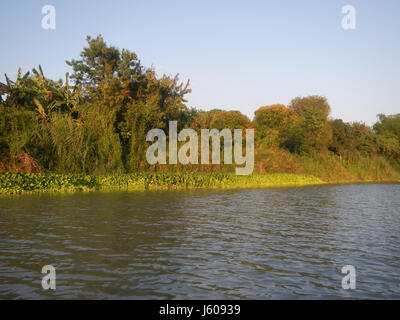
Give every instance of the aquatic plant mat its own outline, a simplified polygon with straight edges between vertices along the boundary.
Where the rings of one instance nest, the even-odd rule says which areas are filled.
[[[66,174],[52,174],[22,173],[16,172],[14,173],[0,173],[0,194],[11,194],[45,192],[68,192],[83,191],[106,190],[149,190],[172,189],[197,188],[245,188],[268,187],[291,186],[299,186],[321,184],[325,183],[320,179],[311,175],[299,174],[254,174],[246,176],[239,176],[232,173],[162,173],[145,172],[115,175],[98,175]]]

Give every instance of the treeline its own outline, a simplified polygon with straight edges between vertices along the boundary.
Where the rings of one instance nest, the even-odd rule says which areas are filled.
[[[187,126],[198,130],[202,128],[233,129],[254,128],[256,133],[256,170],[262,172],[281,172],[312,173],[312,168],[299,160],[321,161],[321,155],[347,163],[356,163],[362,159],[380,159],[381,166],[400,167],[400,115],[380,115],[377,123],[371,128],[361,123],[346,123],[339,119],[329,119],[330,107],[325,97],[315,96],[293,99],[289,106],[279,105],[264,106],[257,110],[253,121],[237,111],[212,110],[208,112],[186,107],[185,95],[190,92],[189,83],[182,83],[177,76],[157,76],[154,69],[144,67],[135,53],[107,45],[101,36],[93,38],[87,37],[88,46],[83,49],[79,59],[66,62],[73,70],[71,75],[66,75],[65,80],[54,81],[46,78],[40,67],[23,75],[20,70],[16,80],[12,82],[6,75],[6,82],[0,84],[0,171],[48,172],[98,174],[135,172],[146,170],[183,170],[183,168],[156,168],[148,166],[145,156],[148,145],[146,134],[150,129],[159,128],[168,133],[168,121],[178,120],[178,131]],[[195,170],[224,171],[230,167],[211,165],[207,167],[199,166]]]

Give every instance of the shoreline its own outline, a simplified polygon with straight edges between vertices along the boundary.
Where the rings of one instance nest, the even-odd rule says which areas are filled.
[[[350,180],[332,181],[326,182],[315,176],[306,174],[274,173],[270,174],[258,173],[246,176],[238,176],[233,173],[205,173],[201,172],[187,173],[159,172],[144,172],[127,174],[107,175],[101,175],[97,176],[77,174],[60,174],[50,173],[46,174],[32,173],[9,172],[0,174],[0,195],[32,194],[47,193],[65,193],[107,191],[145,191],[199,189],[229,189],[262,188],[297,187],[321,185],[350,184],[391,183],[399,183],[399,181],[391,180]]]

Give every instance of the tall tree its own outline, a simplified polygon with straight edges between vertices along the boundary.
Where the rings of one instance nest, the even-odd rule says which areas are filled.
[[[326,150],[332,138],[332,130],[328,121],[328,116],[330,112],[330,106],[325,97],[315,96],[302,97],[304,98],[298,97],[292,100],[288,107],[298,115],[299,119],[296,126],[293,127],[288,138],[289,143],[287,144],[292,151],[301,152],[310,152],[315,149],[318,150]]]

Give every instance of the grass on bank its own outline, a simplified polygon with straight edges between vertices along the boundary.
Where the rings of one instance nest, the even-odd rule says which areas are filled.
[[[400,181],[400,167],[382,156],[368,157],[363,157],[360,155],[352,157],[340,157],[331,153],[322,152],[320,153],[306,154],[302,155],[294,154],[282,149],[267,149],[263,150],[257,150],[255,165],[255,170],[259,172],[268,173],[279,173],[310,174],[315,176],[328,183],[348,183],[371,182],[396,182]]]
[[[7,173],[0,173],[0,194],[14,194],[44,192],[68,192],[83,191],[106,190],[148,190],[171,189],[198,188],[243,188],[264,187],[297,186],[323,184],[324,182],[318,178],[311,175],[301,174],[254,174],[247,176],[238,176],[233,173],[158,173],[146,172],[115,175],[101,175],[97,176],[91,175],[65,174],[42,174],[30,173],[11,172]]]

